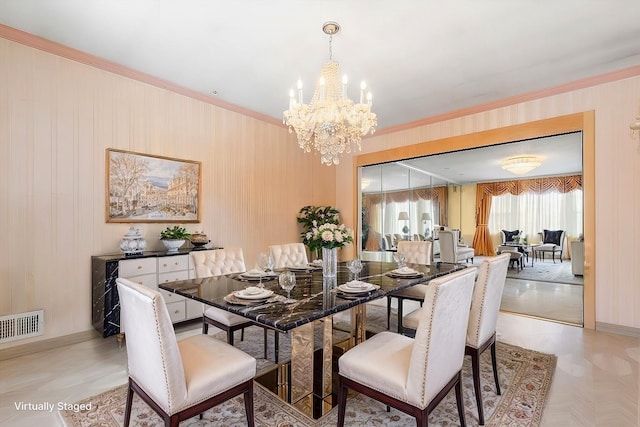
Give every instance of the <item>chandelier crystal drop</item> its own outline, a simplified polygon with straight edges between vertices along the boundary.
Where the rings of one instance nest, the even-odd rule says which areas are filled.
[[[319,79],[309,104],[303,103],[302,83],[299,79],[297,86],[297,97],[294,91],[290,90],[289,109],[284,112],[284,124],[288,126],[290,134],[295,130],[300,148],[309,153],[314,150],[321,154],[321,163],[329,166],[339,164],[339,159],[342,154],[361,149],[361,138],[369,133],[373,133],[377,124],[376,114],[371,112],[372,98],[371,91],[365,95],[366,85],[363,81],[360,87],[360,98],[359,103],[354,103],[347,95],[347,77],[341,77],[339,64],[332,59],[331,43],[333,34],[337,33],[340,28],[336,22],[328,22],[323,25],[323,31],[330,36],[329,41],[329,60],[323,65]]]

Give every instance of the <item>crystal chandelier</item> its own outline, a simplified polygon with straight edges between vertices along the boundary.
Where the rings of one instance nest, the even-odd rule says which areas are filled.
[[[366,83],[362,82],[360,89],[360,102],[355,103],[347,97],[347,76],[340,78],[340,69],[338,63],[332,60],[332,36],[340,30],[340,26],[334,22],[326,22],[323,26],[323,32],[329,35],[329,60],[323,65],[318,83],[309,104],[303,104],[302,81],[298,79],[297,88],[297,99],[294,91],[290,90],[289,109],[284,112],[284,122],[289,128],[290,133],[295,130],[300,148],[309,154],[313,148],[321,154],[321,162],[326,165],[339,164],[339,158],[344,152],[348,153],[356,149],[360,150],[361,137],[369,133],[373,133],[377,124],[376,114],[371,112],[372,97],[371,92],[367,92],[365,100]]]

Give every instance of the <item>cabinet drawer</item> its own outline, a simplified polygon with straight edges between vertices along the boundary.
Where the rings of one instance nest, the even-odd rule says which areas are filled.
[[[158,272],[161,273],[176,271],[184,270],[188,270],[189,266],[189,255],[178,255],[174,256],[169,256],[158,258]]]
[[[157,262],[155,258],[142,258],[138,259],[124,260],[119,261],[119,277],[123,277],[130,278],[135,276],[147,274],[156,273],[157,266]]]
[[[148,288],[156,290],[157,288],[157,276],[154,272],[153,274],[149,274],[130,277],[119,276],[128,279],[132,281],[143,285]]]
[[[167,304],[167,307],[172,323],[183,321],[186,319],[185,305],[185,301],[172,302],[174,303]]]
[[[184,301],[186,298],[182,296],[176,294],[162,289],[159,289],[159,290],[163,297],[166,304],[168,304],[179,301]]]
[[[159,284],[188,279],[188,270],[180,271],[162,273],[158,275],[158,282]]]

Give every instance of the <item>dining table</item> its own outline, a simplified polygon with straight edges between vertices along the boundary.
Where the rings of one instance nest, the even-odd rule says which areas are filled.
[[[389,294],[465,268],[462,264],[437,263],[426,265],[409,264],[402,270],[395,263],[376,261],[363,261],[361,271],[356,275],[348,270],[346,263],[339,262],[336,277],[323,277],[321,266],[311,264],[288,268],[295,274],[296,283],[288,299],[286,291],[280,288],[278,279],[282,271],[253,275],[246,272],[205,278],[198,278],[165,283],[158,285],[162,289],[247,318],[261,326],[270,328],[279,333],[289,334],[291,345],[290,358],[283,358],[279,365],[277,395],[310,417],[319,418],[337,403],[333,382],[334,370],[333,316],[339,313],[349,311],[351,320],[346,343],[347,349],[366,340],[366,303],[385,297]],[[408,275],[407,268],[414,273]]]

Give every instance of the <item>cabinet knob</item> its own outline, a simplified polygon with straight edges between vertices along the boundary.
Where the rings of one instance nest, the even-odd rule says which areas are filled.
[[[167,267],[167,264],[165,263],[162,265],[165,267]]]
[[[175,309],[174,314],[179,314],[180,312],[180,310],[176,310]]]
[[[175,265],[179,265],[179,262],[175,262]]]
[[[137,269],[142,269],[142,267],[143,266],[139,265],[138,264]]]

